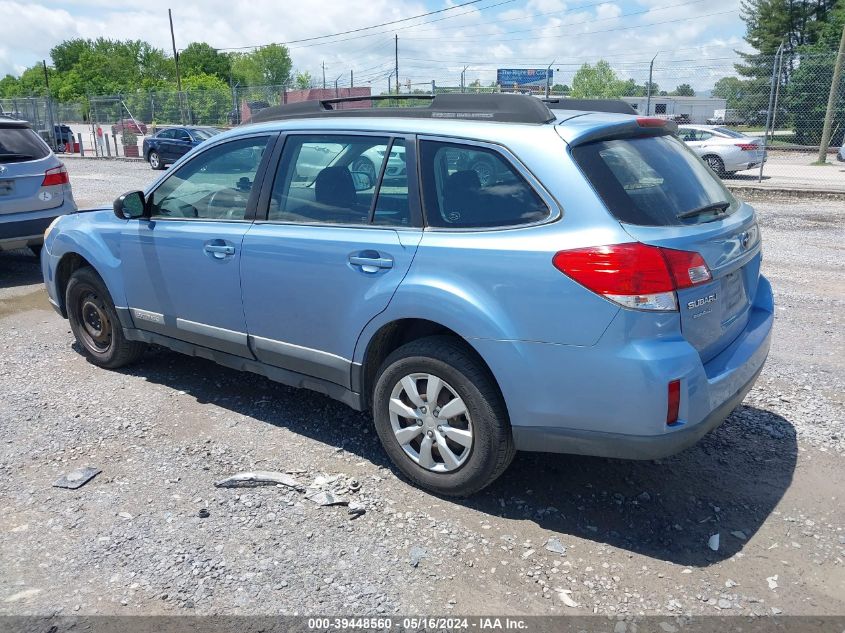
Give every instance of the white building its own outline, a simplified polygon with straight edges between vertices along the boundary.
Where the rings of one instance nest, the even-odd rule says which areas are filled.
[[[662,96],[652,95],[650,105],[650,111],[646,112],[648,97],[622,97],[622,99],[636,109],[641,114],[676,116],[681,115],[686,115],[691,123],[705,123],[707,118],[713,118],[715,110],[727,108],[725,98],[689,96]]]

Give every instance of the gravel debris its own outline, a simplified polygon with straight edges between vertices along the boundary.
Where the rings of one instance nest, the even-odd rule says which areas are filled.
[[[766,250],[762,268],[772,282],[778,304],[770,359],[754,388],[724,424],[678,456],[643,462],[566,455],[522,454],[494,485],[469,500],[439,498],[414,488],[390,467],[368,417],[318,394],[289,388],[162,349],[150,349],[139,364],[115,372],[98,369],[82,358],[66,323],[46,304],[36,260],[26,252],[0,253],[0,556],[0,614],[285,614],[300,613],[409,614],[600,614],[624,620],[643,614],[677,617],[726,611],[733,615],[845,613],[845,597],[829,590],[845,559],[845,511],[840,501],[845,449],[845,370],[841,244],[845,242],[845,211],[839,201],[755,201]],[[77,199],[106,202],[157,177],[145,164],[67,161]],[[286,485],[218,489],[213,484],[235,473],[257,470],[286,473],[307,487],[304,493]],[[78,490],[56,490],[50,482],[84,464],[96,464],[103,472]],[[305,497],[324,492],[347,499],[349,507],[321,506]],[[703,545],[717,533],[729,534],[715,551]],[[547,548],[557,538],[566,555]],[[352,508],[366,508],[353,521]]]

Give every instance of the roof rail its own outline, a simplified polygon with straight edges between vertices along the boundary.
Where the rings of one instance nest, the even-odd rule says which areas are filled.
[[[620,99],[580,99],[574,98],[562,97],[560,98],[544,98],[540,100],[553,110],[573,110],[636,115],[637,111],[628,103]]]
[[[435,95],[397,95],[359,96],[307,101],[276,106],[264,109],[257,113],[247,122],[252,123],[291,119],[323,117],[356,117],[361,118],[376,117],[421,118],[489,121],[540,124],[547,123],[556,119],[547,106],[535,97],[502,93],[484,94],[467,94],[458,93]],[[380,107],[340,109],[334,107],[344,103],[369,101],[376,102],[391,100],[412,100],[429,101],[428,105],[421,107]]]

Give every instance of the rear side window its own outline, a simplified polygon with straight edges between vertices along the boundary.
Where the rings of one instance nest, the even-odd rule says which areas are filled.
[[[609,140],[575,147],[572,155],[609,210],[620,222],[648,226],[664,226],[694,224],[719,219],[739,208],[736,201],[713,173],[679,140],[673,136],[664,136]]]
[[[329,135],[292,135],[286,140],[273,187],[268,216],[270,221],[310,224],[340,224],[402,226],[410,226],[410,209],[404,140],[378,136],[333,134]]]
[[[16,127],[0,127],[0,163],[21,162],[46,158],[50,152],[49,148],[34,131],[28,128]]]
[[[420,158],[423,197],[427,222],[430,226],[448,228],[476,228],[513,226],[537,222],[549,217],[549,209],[537,193],[499,152],[478,146],[436,141],[421,141]]]

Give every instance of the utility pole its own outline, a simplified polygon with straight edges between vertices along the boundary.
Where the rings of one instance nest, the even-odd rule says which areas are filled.
[[[395,66],[394,70],[396,79],[396,91],[399,95],[399,84],[400,86],[399,77],[398,50],[398,34],[395,34]]]
[[[390,72],[388,76],[388,94],[389,96],[392,92],[392,86],[391,79],[393,75],[393,72]]]
[[[176,48],[175,39],[171,9],[168,9],[169,22],[172,42],[172,48],[174,56],[177,84],[177,91],[179,95],[180,115],[181,122],[184,126],[184,112],[182,102],[182,92],[178,53]]]
[[[463,69],[461,73],[461,93],[465,93],[465,73],[469,66],[467,64]]]
[[[352,69],[350,69],[350,88],[353,88],[354,86],[354,73]]]
[[[547,72],[545,80],[545,97],[548,98],[550,90],[550,79],[551,69],[554,64],[556,60],[553,60],[547,68]]]
[[[323,75],[322,86],[323,90],[327,89],[326,88],[325,64],[323,60],[322,65],[322,77]]]
[[[659,50],[652,59],[650,63],[649,72],[649,76],[647,88],[647,101],[646,116],[650,116],[650,107],[652,86],[653,72],[653,65],[656,58],[659,53]]]
[[[844,24],[837,56],[835,62],[831,86],[828,101],[820,147],[818,162],[825,163],[827,151],[830,141],[832,123],[839,84],[842,72],[843,60],[845,57],[845,26]]]

